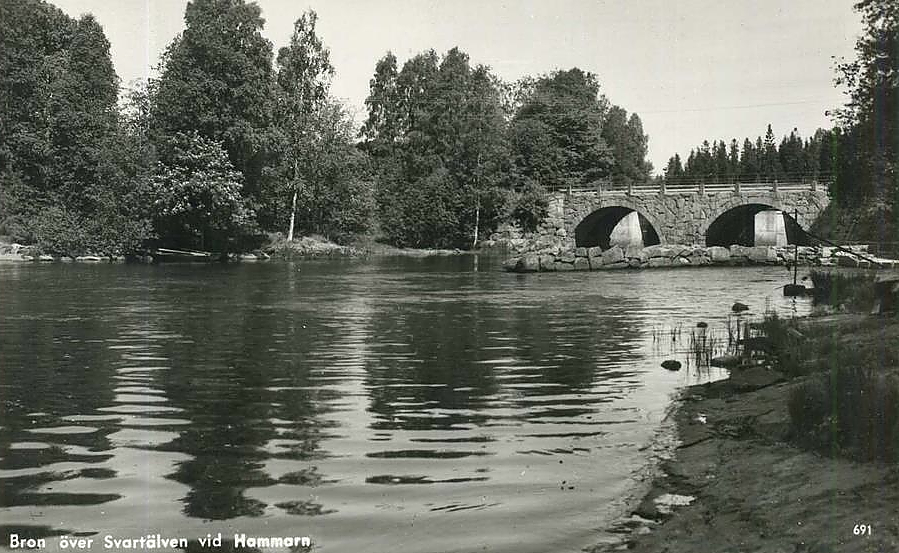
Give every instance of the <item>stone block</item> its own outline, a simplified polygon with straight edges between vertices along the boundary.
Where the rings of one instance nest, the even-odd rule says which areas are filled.
[[[572,250],[563,251],[559,257],[560,260],[565,263],[573,263],[576,258],[575,252]]]
[[[637,246],[630,245],[626,248],[624,253],[625,257],[631,259],[631,258],[644,259],[643,252],[644,252],[644,248]]]
[[[574,263],[556,262],[554,265],[556,271],[574,271]]]
[[[620,261],[608,264],[604,264],[599,268],[602,270],[609,270],[624,269],[629,267],[628,263],[624,261]]]
[[[776,250],[773,246],[755,246],[750,248],[749,247],[748,256],[749,260],[755,263],[775,263],[778,261]]]
[[[522,257],[520,262],[518,268],[520,272],[536,272],[540,270],[539,257],[533,254],[529,254]]]
[[[691,263],[701,266],[712,265],[712,260],[708,254],[704,254],[700,255],[694,255],[690,257]]]
[[[575,259],[573,266],[575,270],[590,270],[590,265],[587,257],[579,257]]]
[[[602,251],[601,247],[597,246],[595,246],[587,249],[588,257],[599,257],[602,255]]]
[[[555,257],[552,255],[539,255],[539,261],[540,269],[545,271],[553,269],[553,265],[555,262]]]
[[[521,260],[517,257],[513,257],[505,260],[502,265],[504,270],[511,272],[517,272],[518,266]]]
[[[624,252],[621,248],[617,246],[613,246],[607,250],[602,253],[603,265],[608,265],[624,261]]]
[[[726,263],[730,260],[731,252],[726,248],[719,246],[713,246],[706,249],[711,262],[716,263]]]
[[[748,250],[751,248],[745,246],[739,245],[731,245],[729,249],[731,258],[739,257],[748,258],[749,256]]]
[[[540,235],[536,241],[536,246],[538,249],[552,247],[554,244],[554,239],[550,236],[544,235]]]
[[[648,266],[652,268],[665,267],[671,267],[672,263],[671,259],[666,257],[651,257],[648,262]]]
[[[587,249],[584,247],[577,247],[575,250],[575,256],[579,258],[585,258],[588,256],[587,253]]]
[[[659,245],[654,245],[643,248],[643,255],[648,259],[659,257],[667,257],[667,252],[665,246]]]

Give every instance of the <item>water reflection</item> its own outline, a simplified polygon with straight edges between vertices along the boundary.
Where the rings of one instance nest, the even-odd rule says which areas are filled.
[[[742,299],[760,307],[782,277],[775,269],[669,271],[609,274],[506,275],[487,259],[451,258],[440,259],[196,267],[48,266],[0,266],[0,509],[6,529],[34,537],[76,532],[139,535],[164,529],[192,539],[211,530],[292,536],[298,522],[323,551],[343,551],[361,547],[398,551],[576,551],[588,544],[593,530],[627,489],[673,390],[702,375],[659,371],[653,329],[701,319],[722,326],[738,281]]]

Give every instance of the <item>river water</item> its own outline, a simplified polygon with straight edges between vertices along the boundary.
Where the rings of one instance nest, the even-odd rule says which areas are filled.
[[[725,340],[731,304],[739,299],[758,314],[767,309],[804,314],[809,306],[782,297],[778,287],[791,277],[784,268],[724,268],[521,275],[501,273],[496,259],[464,257],[188,266],[0,264],[0,546],[8,546],[8,534],[47,538],[48,549],[58,548],[58,534],[126,538],[152,534],[193,539],[208,535],[310,536],[319,552],[576,552],[589,545],[617,514],[643,468],[671,398],[684,385],[720,375],[692,364],[686,344],[698,321],[709,322],[708,334]],[[658,363],[671,356],[685,363],[682,371],[666,372]]]

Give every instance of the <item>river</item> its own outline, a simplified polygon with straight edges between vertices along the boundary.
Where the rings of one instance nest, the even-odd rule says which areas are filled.
[[[0,546],[7,546],[7,534],[47,538],[48,549],[57,548],[57,535],[136,537],[151,534],[192,539],[214,535],[309,536],[323,552],[578,552],[616,517],[644,466],[672,396],[685,385],[722,375],[691,363],[686,340],[700,320],[710,323],[708,333],[724,341],[733,302],[749,303],[753,312],[807,313],[806,302],[782,298],[779,287],[791,277],[783,267],[686,269],[518,275],[502,273],[496,259],[459,256],[231,265],[167,265],[0,264]],[[660,368],[660,360],[673,357],[685,363],[677,373]]]

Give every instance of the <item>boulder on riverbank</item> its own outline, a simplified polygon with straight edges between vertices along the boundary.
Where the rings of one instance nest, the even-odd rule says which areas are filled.
[[[25,245],[16,243],[0,242],[0,262],[38,262],[42,263],[57,262],[101,263],[122,262],[126,259],[122,256],[88,255],[73,256],[53,255],[42,252],[38,247],[31,245]]]

